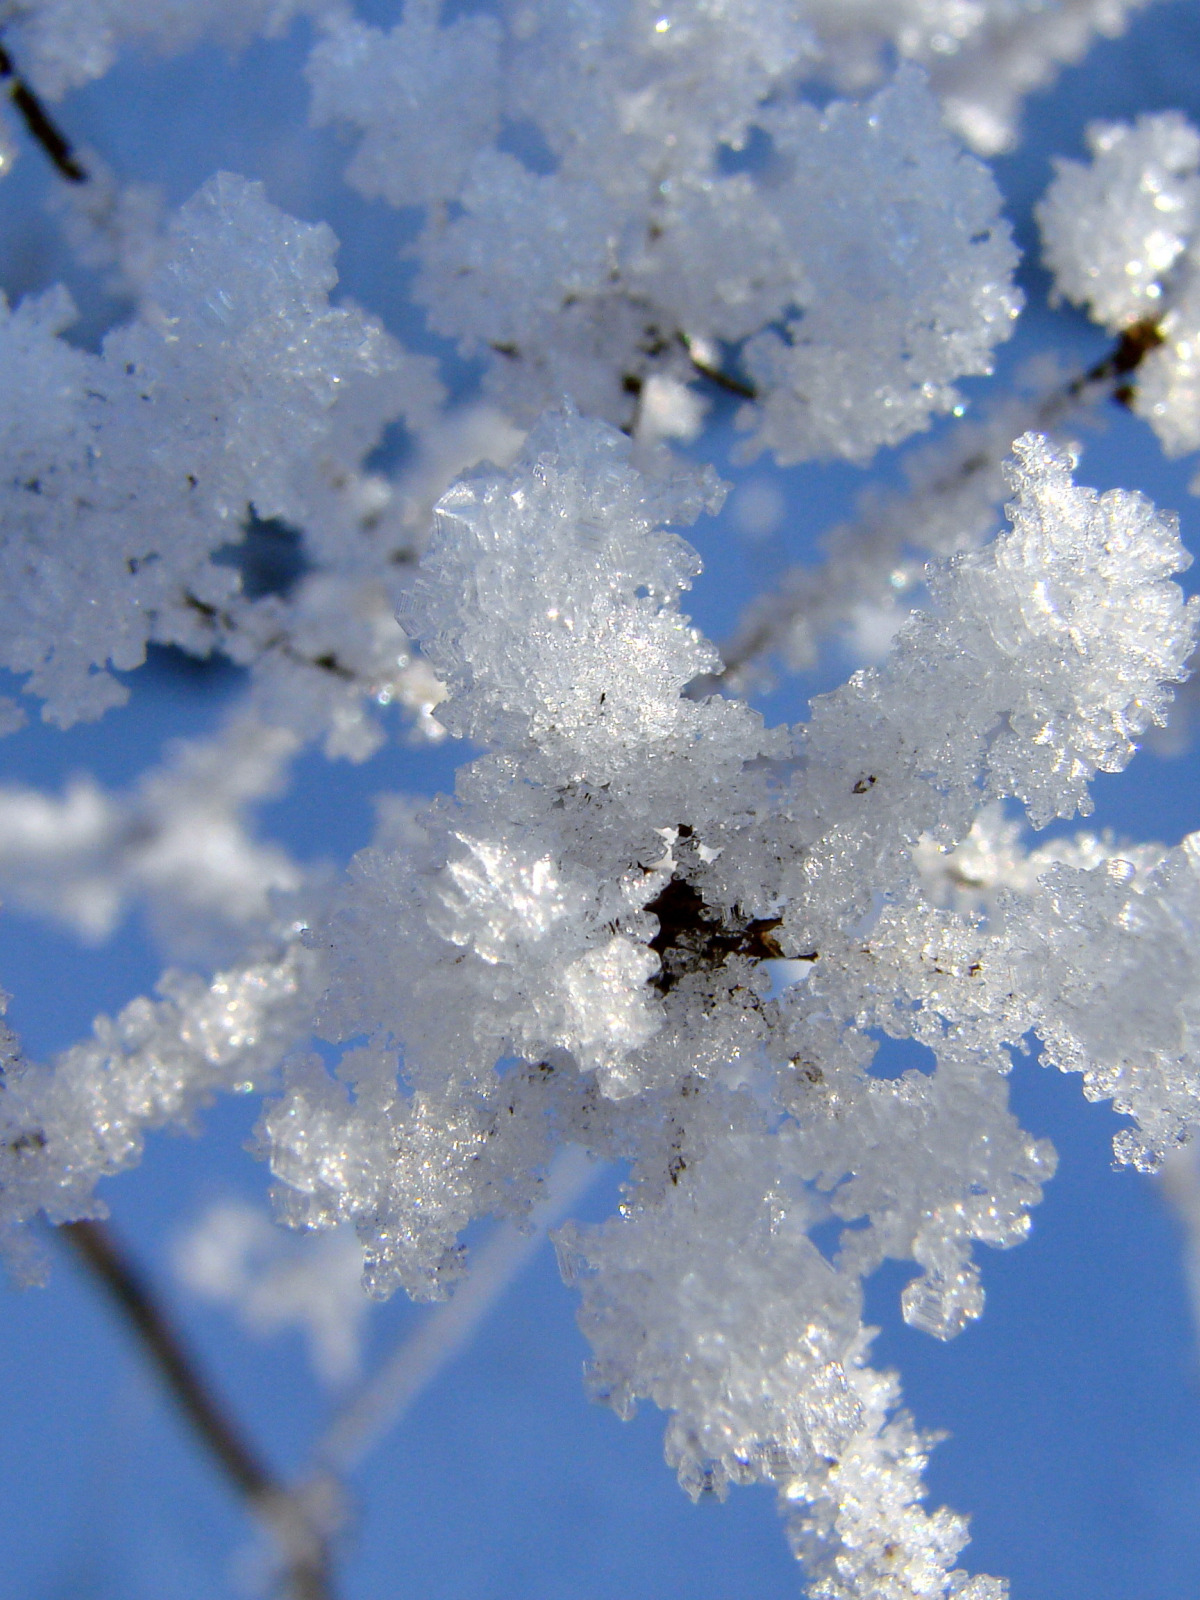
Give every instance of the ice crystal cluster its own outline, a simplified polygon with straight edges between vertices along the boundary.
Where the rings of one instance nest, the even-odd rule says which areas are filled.
[[[1018,1242],[1054,1160],[1007,1112],[1008,1051],[1035,1028],[1051,1058],[1139,1119],[1119,1153],[1152,1165],[1190,1123],[1197,1084],[1166,1023],[1106,1038],[1094,1021],[1097,990],[1169,960],[1175,1017],[1186,1011],[1197,974],[1170,929],[1200,890],[1188,847],[1138,873],[1126,862],[1057,863],[987,923],[938,907],[918,867],[919,842],[964,840],[985,801],[1017,796],[1037,823],[1085,809],[1088,777],[1121,767],[1188,656],[1197,619],[1169,578],[1186,561],[1173,527],[1138,496],[1076,488],[1067,462],[1032,435],[1017,441],[1010,532],[935,578],[933,608],[903,631],[888,662],[818,702],[805,729],[768,731],[741,703],[679,695],[713,655],[676,607],[695,565],[685,544],[655,526],[692,520],[707,485],[651,485],[628,466],[628,443],[603,425],[566,416],[539,425],[511,476],[466,482],[447,494],[408,619],[451,690],[440,716],[491,749],[461,773],[455,798],[425,816],[417,851],[369,850],[313,940],[331,977],[321,1014],[327,1035],[380,1040],[351,1051],[339,1086],[312,1062],[298,1063],[264,1127],[290,1216],[311,1224],[356,1221],[375,1289],[436,1290],[461,1267],[454,1240],[474,1213],[526,1204],[552,1136],[631,1163],[630,1198],[619,1219],[559,1237],[566,1274],[581,1285],[593,1389],[625,1415],[644,1396],[671,1412],[667,1454],[691,1492],[759,1479],[774,1483],[821,1595],[940,1594],[964,1537],[962,1521],[918,1506],[919,1435],[891,1418],[891,1380],[869,1369],[861,1280],[888,1256],[918,1263],[903,1306],[914,1325],[948,1338],[983,1309],[972,1244]],[[936,1054],[935,1073],[873,1078],[874,1030],[917,1039]],[[832,1261],[807,1236],[833,1217],[846,1225]],[[413,1096],[394,1092],[397,1044]],[[999,1593],[982,1578],[956,1593]]]
[[[373,381],[391,399],[405,360],[378,324],[355,311],[328,306],[335,241],[327,228],[301,225],[269,205],[258,186],[224,174],[211,180],[174,218],[136,320],[109,333],[97,355],[77,349],[62,337],[73,316],[70,298],[59,288],[4,312],[0,348],[4,411],[2,662],[44,699],[46,719],[62,724],[101,713],[126,693],[106,669],[139,666],[148,640],[204,651],[223,609],[237,600],[237,575],[209,558],[240,537],[248,504],[259,517],[312,521],[314,460],[331,476],[339,469],[336,406],[367,406],[362,389]]]
[[[1095,125],[1087,131],[1093,162],[1059,161],[1057,176],[1039,208],[1047,261],[1062,295],[1087,306],[1093,319],[1111,329],[1129,329],[1153,345],[1142,366],[1134,405],[1155,429],[1168,455],[1185,455],[1200,447],[1200,237],[1200,133],[1177,112],[1142,116],[1134,125]]]
[[[1135,9],[1116,0],[678,0],[511,0],[445,17],[434,0],[408,0],[387,29],[339,5],[47,1],[0,8],[4,40],[45,97],[101,76],[128,43],[167,49],[307,25],[312,121],[351,130],[350,184],[414,216],[413,295],[431,328],[479,359],[480,393],[451,411],[436,366],[336,292],[333,232],[284,214],[257,183],[222,172],[166,220],[97,166],[67,231],[118,271],[132,307],[92,351],[71,342],[72,301],[56,287],[6,306],[0,326],[0,661],[59,726],[102,715],[152,643],[226,655],[249,670],[242,701],[215,738],[175,746],[162,767],[119,794],[80,777],[59,797],[17,784],[0,789],[0,892],[99,941],[135,903],[187,968],[44,1065],[4,1035],[0,1215],[13,1259],[30,1262],[29,1223],[100,1214],[97,1182],[137,1161],[148,1129],[190,1119],[215,1091],[267,1094],[257,1134],[284,1221],[341,1231],[321,1269],[271,1257],[257,1223],[226,1207],[183,1248],[184,1275],[255,1323],[303,1322],[335,1377],[352,1367],[361,1306],[346,1281],[362,1257],[371,1293],[443,1298],[470,1265],[461,1236],[478,1218],[526,1219],[562,1146],[625,1167],[624,1203],[603,1225],[565,1225],[557,1249],[591,1347],[588,1388],[625,1417],[645,1398],[668,1414],[666,1455],[689,1494],[770,1484],[816,1600],[1000,1600],[1005,1584],[960,1568],[965,1517],[923,1505],[927,1436],[901,1407],[898,1376],[872,1367],[863,1284],[886,1260],[912,1263],[901,1309],[913,1327],[948,1340],[984,1309],[976,1244],[1018,1244],[1056,1158],[1008,1109],[1012,1057],[1029,1045],[1123,1115],[1117,1158],[1152,1171],[1200,1120],[1200,834],[1171,849],[1084,835],[1028,847],[1022,830],[1089,813],[1092,778],[1123,769],[1185,678],[1200,619],[1175,580],[1189,563],[1175,520],[1134,491],[1088,489],[1063,433],[1109,378],[1174,453],[1200,447],[1200,136],[1175,112],[1090,130],[1091,163],[1063,161],[1039,212],[1054,282],[1118,340],[1111,361],[1054,395],[1011,400],[942,441],[898,493],[839,530],[824,567],[782,584],[743,628],[740,667],[772,652],[802,666],[853,616],[873,658],[794,726],[768,726],[681,606],[702,565],[681,531],[718,512],[729,487],[704,463],[705,409],[733,393],[745,453],[862,463],[964,405],[958,381],[987,372],[1020,307],[1014,245],[984,155],[1014,140],[1020,97]],[[464,740],[454,792],[424,806],[395,794],[345,875],[308,869],[256,833],[250,807],[282,790],[307,743],[361,761],[386,738]],[[246,541],[266,524],[293,529],[304,555],[296,581],[261,594],[244,581]],[[877,1071],[883,1039],[924,1046],[930,1070]],[[401,423],[415,445],[403,470],[379,468],[376,446]]]
[[[936,100],[915,71],[862,103],[833,102],[823,114],[785,93],[808,57],[805,28],[777,7],[681,7],[677,16],[640,5],[596,11],[577,34],[574,16],[549,5],[520,7],[503,42],[490,17],[436,31],[416,6],[388,36],[355,22],[332,26],[309,64],[317,119],[337,117],[364,130],[348,176],[364,192],[400,204],[439,202],[416,248],[420,266],[416,290],[434,328],[491,357],[487,385],[497,401],[527,420],[564,393],[616,424],[685,435],[696,425],[679,391],[724,350],[737,351],[755,397],[742,412],[751,452],[770,447],[782,463],[835,454],[862,460],[955,404],[957,377],[989,371],[991,350],[1009,331],[1020,301],[1007,280],[1015,259],[990,176],[941,126]],[[448,125],[435,112],[450,62],[462,59],[453,90],[468,112]],[[424,146],[428,129],[435,140],[415,163],[396,160],[396,150]],[[841,216],[835,240],[816,221],[833,207]],[[506,123],[525,158],[493,140]]]

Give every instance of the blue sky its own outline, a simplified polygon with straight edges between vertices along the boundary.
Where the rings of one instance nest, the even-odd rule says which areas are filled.
[[[1027,1058],[1015,1067],[1012,1096],[1024,1126],[1056,1143],[1061,1165],[1023,1247],[985,1255],[986,1316],[947,1348],[902,1325],[895,1305],[906,1274],[886,1271],[871,1288],[878,1361],[899,1366],[918,1422],[949,1431],[930,1465],[931,1499],[973,1514],[969,1567],[1010,1576],[1021,1600],[1193,1600],[1200,1588],[1200,1360],[1184,1292],[1177,1227],[1153,1183],[1110,1165],[1115,1117]],[[586,1349],[546,1246],[457,1363],[445,1371],[351,1485],[360,1509],[340,1570],[345,1600],[407,1595],[484,1600],[756,1600],[802,1592],[767,1493],[736,1490],[727,1505],[690,1505],[661,1461],[662,1418],[648,1408],[627,1425],[586,1402],[579,1376]],[[0,1600],[207,1600],[236,1592],[230,1567],[250,1536],[243,1514],[185,1433],[106,1305],[59,1255],[47,1290],[6,1290],[0,1352],[5,1442],[0,1457]],[[129,62],[62,105],[63,123],[125,175],[158,182],[179,202],[218,166],[265,178],[271,199],[302,216],[328,218],[342,239],[342,287],[420,348],[435,348],[406,305],[399,252],[413,219],[361,201],[336,181],[343,151],[305,128],[300,39],[252,46],[236,64],[209,49],[172,63]],[[245,1150],[254,1108],[232,1100],[204,1115],[201,1137],[153,1135],[143,1167],[106,1188],[116,1223],[160,1283],[212,1375],[280,1471],[297,1470],[327,1411],[296,1338],[247,1343],[223,1315],[185,1298],[168,1269],[172,1241],[212,1198],[261,1196],[266,1174]],[[1021,244],[1034,249],[1029,210],[1048,178],[1050,154],[1080,155],[1086,122],[1174,106],[1200,122],[1200,6],[1166,0],[1028,104],[1026,148],[997,166]],[[236,673],[184,673],[161,659],[134,677],[130,706],[66,736],[35,726],[5,742],[5,778],[58,788],[76,770],[121,787],[155,759],[164,739],[213,727],[237,686]],[[100,954],[17,915],[0,919],[0,982],[14,994],[12,1017],[35,1055],[62,1047],[155,980],[159,964],[136,918]],[[459,751],[396,746],[360,769],[309,762],[304,798],[274,802],[262,819],[301,856],[344,860],[370,836],[372,795],[390,787],[430,795],[448,786]],[[865,480],[850,468],[771,471],[794,507],[784,535],[748,544],[726,518],[695,530],[708,569],[692,596],[697,621],[720,638],[744,599],[807,549]],[[43,210],[48,181],[37,152],[26,149],[0,191],[0,280],[14,296],[64,275],[84,308],[78,335],[91,340],[119,310],[61,252]],[[1127,774],[1098,783],[1096,824],[1172,843],[1200,823],[1200,754],[1166,760],[1144,751]],[[1200,550],[1200,505],[1186,490],[1196,463],[1164,463],[1143,424],[1120,413],[1088,441],[1079,478],[1098,487],[1135,486],[1181,514],[1185,539]],[[1032,307],[1001,363],[1005,372],[1043,351],[1086,363],[1104,339],[1071,313],[1045,310],[1045,278],[1035,261],[1022,270]],[[425,1313],[397,1302],[376,1312],[369,1352],[377,1360]],[[801,717],[806,696],[845,670],[832,661],[818,683],[786,683],[768,701],[773,718]],[[608,1174],[584,1201],[584,1216],[611,1210],[618,1178]]]

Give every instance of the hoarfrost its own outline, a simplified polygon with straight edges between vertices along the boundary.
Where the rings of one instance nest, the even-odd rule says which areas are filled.
[[[1038,209],[1048,261],[1061,294],[1088,305],[1095,320],[1125,332],[1125,358],[1137,377],[1126,393],[1135,410],[1149,421],[1168,455],[1182,455],[1200,449],[1200,241],[1197,236],[1200,195],[1200,135],[1180,114],[1169,112],[1140,118],[1134,125],[1098,124],[1088,131],[1094,159],[1090,167],[1060,160],[1056,177]]]
[[[141,44],[172,55],[208,37],[235,48],[260,33],[274,36],[285,31],[299,14],[324,11],[327,0],[237,0],[233,3],[204,0],[93,0],[10,0],[3,11],[4,32],[40,92],[56,100],[69,89],[103,77],[123,51]]]
[[[991,371],[991,351],[1009,332],[1022,300],[1009,281],[1015,255],[986,169],[956,148],[941,127],[935,104],[912,73],[862,106],[833,104],[820,116],[803,106],[779,110],[764,119],[788,174],[771,198],[782,217],[789,251],[796,251],[807,275],[773,317],[785,326],[757,333],[746,346],[745,365],[764,397],[754,445],[772,447],[781,463],[837,453],[863,461],[881,444],[896,444],[957,403],[956,378]],[[834,228],[816,226],[816,217],[837,216]]]
[[[201,1299],[229,1306],[251,1333],[263,1339],[295,1325],[306,1334],[311,1363],[322,1380],[331,1385],[344,1384],[359,1374],[365,1320],[370,1304],[361,1287],[362,1252],[352,1233],[335,1231],[308,1237],[287,1236],[273,1225],[267,1212],[243,1202],[225,1201],[213,1204],[175,1244],[175,1271],[182,1284]]]
[[[61,724],[102,713],[152,640],[226,653],[255,672],[241,716],[119,797],[79,782],[60,801],[27,789],[0,791],[0,882],[11,899],[101,936],[132,900],[240,946],[212,980],[177,973],[44,1066],[0,1033],[0,1226],[20,1269],[31,1219],[99,1215],[98,1180],[136,1162],[147,1128],[189,1120],[215,1091],[271,1093],[257,1128],[284,1221],[340,1230],[335,1285],[313,1299],[306,1268],[250,1266],[262,1229],[228,1211],[192,1242],[190,1275],[259,1323],[306,1320],[330,1369],[348,1367],[360,1292],[443,1298],[464,1271],[463,1231],[482,1217],[534,1218],[563,1147],[628,1168],[618,1214],[558,1233],[562,1272],[579,1289],[591,1392],[625,1417],[644,1398],[668,1412],[667,1456],[689,1494],[771,1484],[817,1600],[1003,1600],[1003,1583],[958,1569],[965,1519],[923,1505],[928,1436],[904,1413],[896,1376],[872,1368],[862,1284],[888,1259],[914,1264],[900,1307],[910,1325],[948,1340],[984,1309],[976,1246],[1020,1243],[1056,1158],[1008,1109],[1010,1054],[1028,1043],[1127,1118],[1115,1154],[1148,1171],[1189,1138],[1198,1118],[1200,835],[1171,850],[1086,834],[1030,849],[1004,803],[1018,801],[1035,827],[1089,811],[1091,778],[1123,767],[1184,678],[1200,609],[1171,580],[1187,563],[1174,522],[1137,494],[1077,487],[1073,459],[1045,437],[1096,378],[1001,408],[921,458],[907,497],[878,498],[833,538],[825,566],[761,605],[729,669],[680,608],[701,563],[677,530],[718,509],[726,486],[662,444],[695,437],[717,389],[739,395],[746,454],[863,461],[961,405],[958,379],[987,371],[1019,308],[1013,247],[992,178],[945,125],[985,152],[1010,144],[1021,94],[1125,21],[1137,0],[619,2],[515,0],[447,22],[435,0],[409,0],[390,33],[310,0],[243,6],[45,0],[7,18],[4,36],[45,95],[97,78],[129,40],[168,50],[315,21],[311,117],[357,133],[350,182],[395,206],[422,206],[414,290],[433,327],[484,358],[489,404],[445,418],[434,372],[353,305],[332,305],[334,235],[285,216],[245,179],[218,175],[161,228],[154,197],[95,168],[67,226],[82,256],[116,272],[138,309],[93,355],[67,342],[71,300],[57,289],[2,311],[1,657]],[[1091,165],[1063,162],[1039,212],[1057,288],[1121,338],[1114,372],[1172,453],[1200,446],[1199,135],[1173,112],[1090,130]],[[375,711],[400,703],[423,736],[467,738],[480,752],[425,811],[393,797],[344,882],[333,885],[252,838],[243,818],[308,740],[360,761],[385,737]],[[822,634],[841,629],[881,659],[815,702],[805,726],[771,729],[743,702],[704,694],[773,646],[808,665]],[[225,561],[252,516],[296,529],[303,566],[286,591],[249,596]],[[418,433],[415,465],[393,480],[368,464],[383,428],[401,417]],[[887,1078],[875,1064],[881,1036],[925,1046],[932,1069]]]
[[[287,1216],[307,1224],[353,1219],[367,1251],[371,1287],[439,1295],[462,1269],[456,1236],[474,1215],[523,1215],[559,1140],[632,1164],[626,1204],[610,1223],[561,1233],[564,1270],[581,1286],[594,1392],[625,1414],[644,1396],[669,1411],[668,1454],[691,1492],[754,1480],[773,1483],[820,1596],[919,1596],[959,1592],[963,1520],[920,1507],[924,1440],[898,1411],[895,1380],[868,1367],[860,1282],[888,1256],[917,1263],[902,1306],[913,1325],[948,1339],[983,1309],[973,1243],[1016,1244],[1055,1162],[1050,1146],[1023,1133],[1007,1108],[1008,1050],[1038,1030],[1047,1058],[1138,1119],[1119,1152],[1144,1164],[1190,1122],[1195,1091],[1169,1023],[1106,1032],[1097,994],[1158,959],[1180,1004],[1194,982],[1189,955],[1166,956],[1167,931],[1190,903],[1189,855],[1147,858],[1137,923],[1109,901],[1130,891],[1105,850],[1056,850],[994,890],[990,922],[948,904],[932,879],[939,851],[967,838],[988,798],[1020,797],[1036,824],[1086,809],[1089,776],[1121,766],[1182,675],[1198,619],[1169,578],[1186,562],[1173,525],[1138,496],[1076,488],[1070,462],[1034,435],[1017,442],[1009,532],[931,575],[932,608],[903,627],[886,662],[817,702],[805,729],[770,732],[742,705],[681,695],[713,653],[677,610],[697,562],[662,522],[686,523],[715,498],[711,482],[645,480],[629,466],[629,440],[569,414],[539,423],[509,475],[467,480],[442,499],[433,543],[405,619],[447,683],[446,725],[489,746],[401,851],[382,845],[359,856],[352,883],[311,936],[323,970],[322,1032],[351,1044],[337,1080],[309,1058],[263,1121]],[[872,1029],[916,1039],[934,1051],[934,1072],[875,1077]],[[765,965],[783,957],[809,975],[772,995]],[[846,1225],[831,1259],[812,1244],[811,1228],[836,1217]]]
[[[821,42],[821,69],[838,84],[851,89],[876,80],[886,70],[890,50],[927,68],[948,124],[978,153],[993,156],[1015,144],[1021,99],[1052,80],[1060,67],[1080,60],[1098,35],[1111,38],[1122,34],[1130,18],[1148,0],[1060,0],[1048,6],[1043,0],[875,0],[804,0],[802,14],[811,19]]]
[[[301,887],[301,871],[281,848],[256,841],[244,823],[247,806],[280,791],[300,741],[287,730],[239,716],[212,741],[178,742],[163,765],[145,775],[131,794],[113,796],[87,777],[73,779],[60,799],[26,787],[0,787],[0,885],[7,903],[63,922],[87,943],[98,944],[109,936],[130,904],[143,901],[162,940],[177,953],[203,957],[229,940],[265,931],[272,924],[272,895],[289,896]]]
[[[517,117],[536,107],[551,136],[587,142],[596,130],[594,119],[564,88],[580,69],[596,83],[596,99],[609,98],[650,136],[684,132],[701,110],[718,138],[736,144],[744,128],[744,105],[784,86],[818,80],[851,95],[880,82],[896,57],[927,69],[949,125],[980,154],[993,155],[1013,145],[1021,99],[1082,57],[1097,36],[1116,37],[1145,0],[969,0],[800,0],[741,0],[737,6],[679,0],[668,8],[640,0],[555,7],[549,0],[506,0],[500,9],[506,35],[508,94]],[[448,155],[450,171],[471,137],[447,131],[454,121],[434,86],[449,94],[465,128],[490,129],[497,92],[494,62],[499,29],[475,16],[438,27],[438,0],[407,0],[401,21],[387,34],[359,23],[332,0],[174,0],[168,5],[129,0],[93,5],[74,0],[22,0],[3,21],[40,92],[52,97],[106,74],[122,50],[140,45],[175,54],[206,38],[237,48],[256,35],[282,35],[299,17],[311,17],[323,31],[310,61],[319,118],[354,121],[367,130],[367,151],[354,171],[366,184],[407,196],[431,180],[396,176],[437,149]],[[701,109],[688,93],[699,76],[713,88]],[[438,108],[429,119],[416,116],[422,102]],[[720,79],[710,77],[715,59],[723,63]]]
[[[209,560],[218,547],[239,541],[250,505],[262,517],[307,521],[303,473],[331,435],[334,404],[358,380],[384,381],[403,373],[404,355],[377,324],[357,311],[330,307],[335,241],[328,228],[297,223],[266,202],[261,186],[224,174],[211,180],[179,211],[138,320],[109,333],[98,356],[72,347],[60,336],[74,316],[68,296],[60,289],[5,311],[0,333],[6,423],[1,440],[5,532],[0,557],[5,577],[2,661],[46,701],[44,716],[65,726],[123,701],[127,693],[107,669],[128,670],[143,661],[147,641],[175,643],[202,655],[211,648],[221,613],[236,604],[239,585],[235,572]]]
[[[835,454],[866,460],[880,444],[899,442],[957,401],[956,378],[990,370],[991,351],[1009,332],[1021,300],[1010,282],[1015,256],[990,175],[948,137],[918,73],[910,72],[862,106],[835,102],[823,115],[804,105],[747,106],[746,117],[772,144],[772,157],[760,172],[721,173],[715,147],[678,149],[673,135],[659,166],[645,176],[641,122],[624,127],[619,138],[636,142],[618,166],[603,163],[606,145],[565,147],[555,171],[536,174],[507,152],[483,149],[474,157],[459,197],[463,210],[451,220],[435,213],[419,246],[418,296],[429,305],[433,327],[493,352],[488,382],[498,401],[528,416],[567,392],[587,411],[626,425],[649,382],[687,382],[711,364],[699,351],[744,345],[743,360],[755,397],[742,418],[756,449],[771,448],[782,463]]]
[[[219,973],[208,983],[190,974],[167,972],[159,984],[160,999],[138,998],[113,1019],[98,1017],[93,1038],[69,1049],[46,1066],[20,1060],[4,1079],[0,1110],[5,1123],[0,1148],[4,1200],[2,1242],[19,1261],[27,1252],[18,1230],[39,1212],[55,1222],[105,1214],[93,1191],[98,1180],[138,1163],[146,1130],[173,1122],[186,1124],[217,1089],[245,1092],[264,1084],[305,1026],[306,992],[311,983],[312,963],[306,951],[289,945],[269,956]]]
[[[348,180],[366,196],[381,196],[395,206],[424,204],[455,197],[475,150],[494,142],[500,127],[499,28],[492,17],[468,16],[444,28],[437,25],[437,7],[419,0],[408,0],[402,21],[386,34],[345,15],[332,14],[308,62],[307,73],[312,89],[312,119],[318,126],[335,120],[365,128],[365,136],[347,172]]]
[[[1114,330],[1158,313],[1164,275],[1173,267],[1195,231],[1200,193],[1200,136],[1177,112],[1140,117],[1134,125],[1094,124],[1086,131],[1092,164],[1058,160],[1055,179],[1037,209],[1047,264],[1054,274],[1057,291],[1076,303],[1088,305],[1095,320]]]

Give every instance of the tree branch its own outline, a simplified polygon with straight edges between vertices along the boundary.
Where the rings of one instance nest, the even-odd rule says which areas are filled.
[[[328,1540],[298,1496],[276,1479],[242,1435],[200,1373],[169,1318],[106,1224],[84,1220],[65,1224],[58,1231],[93,1277],[103,1285],[142,1345],[187,1420],[219,1468],[279,1546],[284,1566],[284,1581],[289,1600],[332,1600]]]
[[[726,372],[721,368],[705,359],[701,350],[686,334],[680,333],[678,337],[683,346],[694,372],[725,392],[747,401],[755,401],[758,397],[757,388],[747,380]]]
[[[6,48],[0,43],[0,83],[4,84],[31,137],[39,144],[60,174],[70,182],[81,183],[88,181],[89,174],[76,156],[69,141],[54,121],[39,98],[18,73]]]

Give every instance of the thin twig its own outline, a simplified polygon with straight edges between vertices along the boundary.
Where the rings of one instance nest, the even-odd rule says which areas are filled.
[[[1146,356],[1165,341],[1160,324],[1149,318],[1124,329],[1102,359],[1049,392],[1031,400],[1022,427],[1042,431],[1060,428],[1072,417],[1104,398],[1129,409],[1135,397],[1134,376]],[[690,698],[700,699],[724,688],[744,693],[747,669],[770,651],[802,614],[814,595],[828,594],[827,576],[842,555],[841,551],[817,566],[798,569],[804,582],[798,594],[789,596],[785,582],[777,580],[774,599],[765,610],[758,605],[721,652],[724,665],[719,672],[698,678],[686,689]],[[887,510],[893,521],[908,498],[944,498],[968,487],[971,481],[995,466],[997,458],[985,450],[974,450],[957,461],[945,474],[905,494],[895,496]]]
[[[687,354],[688,359],[696,374],[704,378],[722,390],[744,400],[754,402],[758,397],[758,389],[749,381],[732,374],[704,359],[695,342],[682,332],[677,336]]]
[[[1130,409],[1134,395],[1134,386],[1128,380],[1149,353],[1164,343],[1165,336],[1158,322],[1151,318],[1135,323],[1122,331],[1113,347],[1104,358],[1067,386],[1065,393],[1071,401],[1082,397],[1091,387],[1117,380],[1110,398]]]
[[[6,86],[11,100],[22,118],[31,137],[38,143],[62,176],[72,183],[85,183],[90,175],[76,155],[71,144],[50,115],[41,100],[19,74],[6,48],[0,43],[0,83]]]
[[[691,364],[696,373],[724,391],[747,401],[755,401],[758,397],[758,389],[748,382],[691,356]]]
[[[98,1221],[84,1220],[63,1225],[59,1231],[85,1266],[105,1288],[135,1333],[188,1421],[217,1464],[279,1546],[284,1561],[286,1588],[291,1600],[332,1600],[327,1541],[295,1494],[275,1478],[242,1435],[200,1373],[199,1368],[147,1284],[106,1225]]]
[[[441,1371],[463,1351],[491,1309],[540,1248],[548,1232],[558,1224],[605,1168],[576,1147],[569,1147],[553,1163],[542,1202],[532,1212],[526,1232],[509,1223],[502,1224],[480,1251],[466,1276],[445,1304],[430,1314],[400,1344],[336,1416],[313,1454],[317,1480],[331,1473],[339,1478],[356,1468],[385,1435],[395,1428]]]

